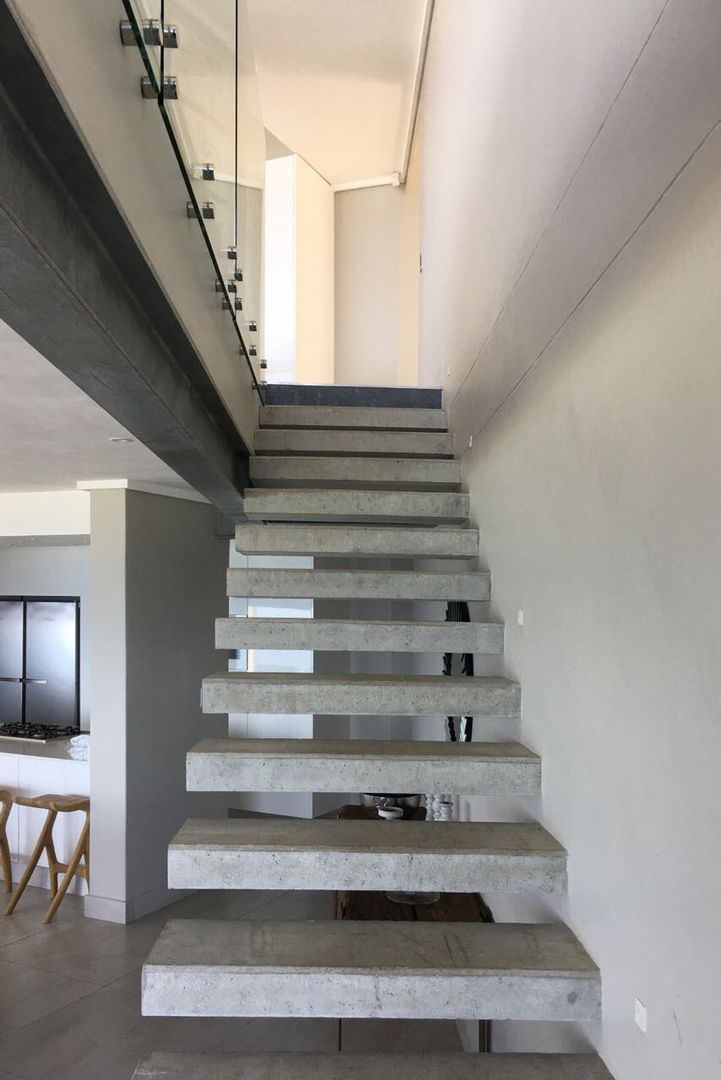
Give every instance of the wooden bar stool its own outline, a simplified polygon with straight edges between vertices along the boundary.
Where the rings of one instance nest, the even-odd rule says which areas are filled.
[[[0,789],[0,864],[2,870],[6,892],[12,892],[12,869],[6,827],[13,803],[13,795],[8,789]]]
[[[5,910],[4,915],[11,915],[25,890],[43,852],[46,851],[53,899],[42,922],[46,924],[51,922],[74,876],[81,876],[89,884],[89,822],[90,803],[89,798],[81,796],[47,794],[35,797],[14,796],[14,804],[48,810],[47,817],[20,881]],[[69,862],[65,864],[58,861],[53,842],[53,827],[58,813],[68,813],[85,812],[85,819],[82,831]],[[58,876],[61,872],[64,876],[58,887]]]

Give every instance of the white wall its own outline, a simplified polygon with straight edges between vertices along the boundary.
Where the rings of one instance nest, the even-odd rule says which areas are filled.
[[[721,1054],[717,1020],[716,958],[721,954],[721,874],[715,853],[721,824],[718,783],[721,772],[721,738],[718,721],[721,597],[718,553],[721,548],[721,433],[717,413],[721,398],[719,270],[721,255],[721,131],[717,127],[512,394],[486,424],[478,423],[463,463],[475,520],[482,532],[483,560],[493,574],[493,610],[507,625],[506,666],[523,685],[522,740],[544,757],[543,805],[516,807],[518,816],[537,813],[569,851],[570,888],[567,900],[556,904],[489,898],[499,918],[564,918],[601,966],[604,989],[604,1025],[576,1033],[565,1025],[494,1025],[495,1048],[551,1049],[591,1042],[599,1048],[616,1080],[675,1080],[680,1076],[713,1077]],[[449,288],[470,273],[475,257],[471,241],[459,247]],[[479,306],[488,302],[488,281],[502,287],[501,267],[476,280]],[[644,1036],[633,1023],[636,996],[648,1007],[648,1033]],[[468,413],[487,407],[467,383]],[[687,54],[686,87],[704,64]],[[479,801],[471,809],[478,817],[495,810]],[[563,284],[549,280],[549,298]],[[517,626],[517,610],[524,610],[524,628]]]
[[[69,490],[63,491],[0,493],[0,537],[72,536],[90,535],[90,502],[88,493],[84,491]]]
[[[721,261],[721,80],[717,60],[721,8],[693,0],[660,4],[555,5],[552,20],[545,5],[438,0],[424,97],[422,358],[444,377],[453,425],[467,451],[463,460],[474,520],[481,529],[483,563],[492,571],[493,613],[506,623],[506,668],[523,686],[523,721],[503,727],[543,756],[543,802],[470,801],[473,816],[538,816],[569,850],[569,898],[557,903],[488,897],[498,918],[565,919],[601,967],[604,991],[604,1024],[577,1029],[570,1025],[494,1024],[494,1049],[543,1049],[597,1045],[616,1080],[669,1080],[716,1075],[721,1054],[717,1017],[716,959],[721,953],[718,778],[721,773],[720,664],[721,437],[717,414],[721,398],[719,272]],[[635,997],[649,1009],[646,1036],[634,1024]],[[444,340],[450,376],[438,368]]]
[[[383,186],[335,192],[335,381],[340,384],[361,385],[418,385],[419,270],[420,252],[420,197],[417,170],[411,169],[407,185],[397,187]]]
[[[264,303],[265,348],[268,362],[267,377],[269,382],[333,383],[334,276],[333,194],[329,184],[296,154],[269,160],[266,164]]]
[[[224,611],[227,543],[216,536],[217,516],[213,508],[202,504],[120,489],[92,492],[93,682],[93,732],[91,750],[91,797],[93,808],[91,895],[86,902],[86,914],[115,921],[131,921],[177,898],[166,888],[167,844],[187,816],[223,816],[226,797],[185,792],[185,753],[200,737],[225,734],[225,718],[203,717],[199,706],[201,678],[224,666],[214,648],[214,618]]]

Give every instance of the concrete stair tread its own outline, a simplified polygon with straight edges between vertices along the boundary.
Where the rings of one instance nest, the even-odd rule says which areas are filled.
[[[224,819],[188,819],[171,842],[171,848],[222,849],[230,851],[257,851],[337,853],[356,852],[385,854],[426,853],[468,855],[522,855],[530,853],[552,857],[565,856],[565,850],[540,824],[533,822],[455,822],[407,821],[400,823],[390,823],[380,819],[363,820],[228,818]]]
[[[539,1019],[591,1020],[600,1017],[600,979],[598,970],[571,931],[564,924],[512,924],[348,921],[340,920],[289,922],[173,920],[166,925],[143,967],[143,1015],[245,1016],[334,1016]]]
[[[250,520],[322,521],[397,522],[417,522],[421,524],[432,522],[448,522],[461,523],[467,520],[469,512],[469,497],[466,493],[423,490],[412,491],[396,490],[331,489],[305,487],[301,488],[245,488],[243,495],[243,511]]]
[[[438,526],[427,528],[420,527],[349,525],[272,523],[268,524],[240,524],[236,526],[236,549],[245,554],[303,554],[363,557],[419,557],[463,559],[477,557],[479,548],[479,530]]]
[[[454,436],[446,432],[393,431],[352,429],[338,430],[315,428],[260,428],[256,430],[254,443],[257,456],[292,455],[296,454],[354,458],[388,456],[410,461],[417,457],[429,458],[452,459],[454,454]]]
[[[541,758],[517,742],[473,742],[291,739],[203,739],[189,751],[187,761],[188,789],[206,791],[297,791],[418,792],[451,790],[460,794],[538,795],[541,789]]]
[[[222,672],[203,679],[203,710],[209,713],[310,713],[321,715],[457,715],[516,717],[520,716],[520,685],[505,678],[488,676],[437,676],[382,674],[349,674]]]
[[[453,489],[459,486],[462,478],[460,461],[440,458],[394,458],[387,456],[375,457],[301,456],[256,456],[249,461],[250,477],[255,486],[270,487],[347,487],[378,489],[386,488],[415,489]]]
[[[279,759],[296,760],[300,758],[324,760],[367,760],[374,757],[380,760],[407,760],[448,759],[456,763],[466,758],[478,762],[540,762],[540,757],[520,743],[511,741],[485,742],[461,742],[414,740],[409,741],[358,739],[335,740],[319,739],[261,739],[219,738],[200,740],[190,752],[196,754],[227,754],[242,757],[252,756],[273,757]]]
[[[257,648],[280,649],[307,649],[331,651],[344,650],[366,652],[469,652],[489,655],[503,653],[505,627],[500,623],[345,619],[319,619],[269,618],[236,616],[216,620],[216,648],[227,649]]]
[[[526,1054],[412,1053],[374,1054],[293,1052],[289,1053],[249,1054],[226,1052],[176,1052],[155,1052],[135,1070],[134,1080],[397,1080],[416,1077],[425,1080],[614,1080],[600,1058],[593,1054]]]
[[[307,569],[230,568],[227,573],[227,592],[230,597],[335,598],[401,599],[416,600],[453,600],[462,598],[466,600],[485,601],[490,598],[490,573],[483,571],[458,571]]]
[[[348,406],[296,406],[270,405],[259,407],[259,427],[318,427],[334,429],[349,429],[419,431],[447,431],[447,416],[443,409],[383,408]]]
[[[560,894],[566,891],[566,852],[538,823],[404,822],[389,823],[381,819],[356,821],[231,818],[219,821],[191,819],[179,830],[169,847],[168,885],[177,889],[251,889],[378,890],[402,888],[420,891],[542,893]]]

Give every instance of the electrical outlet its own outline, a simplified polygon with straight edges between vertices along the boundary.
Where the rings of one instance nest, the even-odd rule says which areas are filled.
[[[517,616],[517,623],[519,627],[524,627],[524,609],[518,609]]]
[[[635,999],[635,1022],[638,1028],[645,1034],[647,1033],[647,1011],[646,1007],[639,999]]]
[[[468,440],[468,447],[469,449],[472,448],[473,442],[473,436],[471,435]]]
[[[446,377],[450,378],[451,374],[451,369],[449,366],[446,371]]]

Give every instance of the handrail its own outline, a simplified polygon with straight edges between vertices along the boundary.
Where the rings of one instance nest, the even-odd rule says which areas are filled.
[[[154,92],[159,111],[191,203],[216,276],[216,282],[220,282],[221,288],[240,346],[240,353],[244,358],[250,372],[254,387],[262,405],[264,401],[264,395],[255,373],[237,318],[233,301],[227,288],[226,282],[204,222],[202,212],[193,188],[173,125],[165,105],[164,82],[165,58],[165,36],[162,30],[164,26],[165,0],[160,2],[160,84],[157,78],[144,41],[141,25],[136,17],[131,0],[121,0],[147,75]],[[236,99],[236,144],[237,148],[237,103]],[[237,76],[237,39],[236,35],[236,80]],[[237,206],[237,167],[236,163],[236,202]]]

